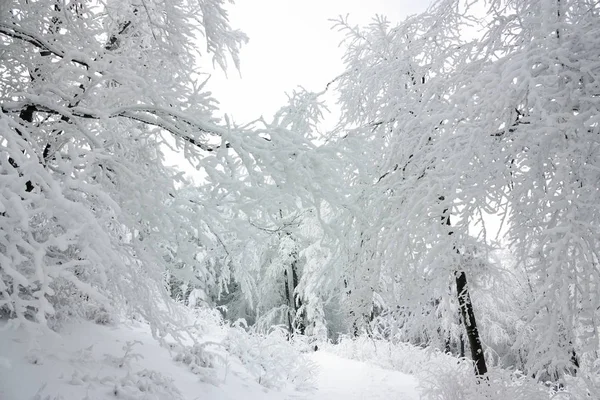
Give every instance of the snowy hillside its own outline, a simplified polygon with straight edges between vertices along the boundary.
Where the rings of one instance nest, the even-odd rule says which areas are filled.
[[[315,399],[319,400],[342,399],[396,399],[409,400],[418,399],[415,379],[408,375],[371,366],[365,363],[345,359],[323,351],[310,353],[304,362],[311,367],[312,382],[305,382],[298,388],[288,382],[280,388],[268,389],[260,384],[256,376],[236,357],[226,353],[221,345],[211,345],[215,353],[223,356],[214,358],[212,365],[193,364],[174,347],[170,350],[160,346],[143,323],[135,323],[115,327],[84,323],[77,323],[65,327],[61,335],[45,334],[33,339],[22,330],[3,329],[0,334],[0,400],[59,399],[63,400],[128,399],[160,400],[189,399],[223,400],[234,399]],[[2,328],[8,327],[4,322]]]

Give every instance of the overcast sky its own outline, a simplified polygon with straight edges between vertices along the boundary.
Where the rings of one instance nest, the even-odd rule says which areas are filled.
[[[341,60],[343,50],[338,47],[343,35],[331,28],[333,24],[329,19],[348,14],[351,22],[363,25],[368,24],[376,14],[385,15],[392,22],[401,22],[406,16],[426,10],[430,0],[237,0],[235,5],[229,7],[232,26],[245,32],[251,40],[241,51],[241,76],[234,70],[228,71],[228,77],[216,71],[209,82],[209,88],[220,102],[221,112],[232,115],[238,123],[250,121],[262,115],[269,117],[286,102],[285,92],[289,92],[300,85],[311,91],[323,90],[326,84],[341,72],[343,67]]]

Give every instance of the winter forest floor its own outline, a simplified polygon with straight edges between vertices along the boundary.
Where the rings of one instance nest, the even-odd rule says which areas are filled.
[[[362,362],[345,359],[327,352],[316,352],[310,357],[319,365],[319,374],[317,380],[317,388],[314,395],[305,397],[317,400],[341,399],[348,400],[370,399],[375,400],[415,400],[419,399],[417,388],[417,380],[412,376],[398,372],[384,369]]]
[[[169,350],[153,339],[145,325],[137,323],[114,326],[97,325],[87,322],[63,326],[60,336],[46,333],[33,338],[21,330],[3,329],[7,324],[0,321],[0,400],[55,400],[136,399],[152,400],[199,399],[208,400],[253,399],[280,400],[287,399],[336,400],[372,399],[407,400],[418,399],[417,380],[409,375],[381,368],[362,362],[345,359],[323,350],[307,353],[303,361],[313,372],[310,381],[294,387],[286,383],[276,388],[268,389],[260,385],[251,365],[240,362],[240,358],[231,356],[229,351],[221,353],[223,362],[190,362],[177,347]]]

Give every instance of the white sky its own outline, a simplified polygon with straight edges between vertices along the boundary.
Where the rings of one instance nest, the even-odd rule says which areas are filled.
[[[236,4],[229,7],[232,26],[245,32],[251,40],[241,51],[241,75],[233,69],[228,72],[228,77],[218,71],[213,73],[208,86],[220,103],[221,113],[228,113],[239,123],[248,122],[262,115],[269,117],[286,102],[285,92],[290,92],[299,85],[311,91],[322,91],[325,85],[343,71],[342,56],[344,51],[339,46],[343,34],[331,29],[333,23],[329,20],[348,13],[352,24],[367,25],[376,14],[384,15],[393,23],[402,21],[406,16],[424,11],[429,4],[428,0],[238,0]]]

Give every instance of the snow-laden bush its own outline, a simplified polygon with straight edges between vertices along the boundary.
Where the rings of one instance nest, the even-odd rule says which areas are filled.
[[[460,359],[431,348],[423,348],[406,343],[393,343],[389,341],[374,339],[364,335],[354,339],[343,337],[338,344],[324,343],[318,346],[340,356],[376,365],[380,367],[414,375],[419,379],[421,395],[428,400],[503,400],[507,399],[516,400],[537,400],[548,399],[553,395],[550,388],[518,372],[509,371],[498,368],[491,368],[484,380],[475,377],[473,363],[465,358]]]
[[[436,349],[419,347],[406,343],[393,343],[389,341],[370,338],[370,337],[363,335],[356,338],[342,337],[337,344],[325,343],[317,345],[322,348],[339,356],[376,365],[382,368],[394,370],[409,374],[416,374],[420,372],[423,365],[433,360],[439,360],[440,364],[455,363],[457,359],[449,355],[443,353]]]
[[[247,325],[242,319],[233,324],[226,323],[218,310],[213,308],[198,308],[188,311],[188,324],[186,328],[191,344],[185,339],[176,343],[166,343],[171,352],[174,361],[186,366],[203,381],[216,384],[226,382],[230,370],[239,371],[234,365],[238,362],[243,365],[242,374],[248,373],[262,386],[272,389],[282,389],[288,385],[301,391],[314,387],[315,365],[303,354],[310,346],[308,337],[302,336],[290,338],[287,330],[280,325],[265,331]]]
[[[491,368],[483,379],[475,376],[473,372],[473,364],[468,360],[464,359],[451,362],[443,361],[438,358],[429,361],[420,366],[420,370],[417,374],[420,384],[421,395],[425,398],[432,400],[502,400],[508,399],[515,400],[547,400],[551,398],[552,394],[549,388],[530,378],[518,372],[509,371],[498,368]]]
[[[283,327],[273,327],[268,333],[264,334],[248,330],[244,323],[238,322],[233,324],[224,342],[226,348],[230,354],[239,358],[247,370],[251,373],[258,383],[266,387],[280,389],[291,383],[296,390],[308,390],[314,387],[314,381],[317,366],[311,361],[296,347],[288,339],[288,331]]]
[[[188,366],[191,372],[200,376],[203,381],[214,383],[217,383],[216,367],[220,365],[226,365],[226,358],[219,352],[211,348],[217,343],[208,342],[203,343],[197,343],[192,346],[183,346],[178,348],[177,352],[173,355],[173,360]]]

